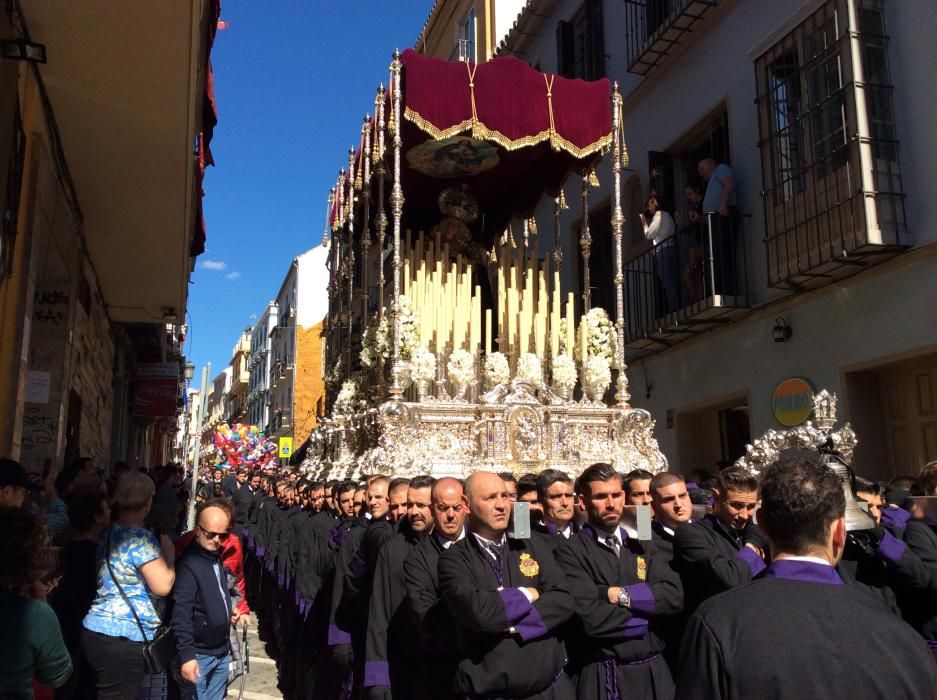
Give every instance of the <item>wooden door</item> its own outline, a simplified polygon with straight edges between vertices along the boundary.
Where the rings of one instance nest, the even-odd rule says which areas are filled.
[[[879,387],[883,403],[882,412],[887,451],[894,475],[916,475],[924,464],[937,459],[937,356],[933,356],[895,366],[879,372]]]

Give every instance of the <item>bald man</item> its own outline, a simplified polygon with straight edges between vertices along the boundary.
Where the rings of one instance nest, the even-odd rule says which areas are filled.
[[[458,646],[462,659],[457,668],[453,687],[464,696],[527,698],[532,700],[573,699],[574,691],[564,672],[566,653],[563,643],[553,632],[573,614],[573,603],[565,576],[557,565],[549,548],[539,540],[508,538],[506,534],[511,516],[511,502],[506,484],[496,473],[476,472],[466,479],[462,506],[468,509],[469,535],[443,553],[439,562],[440,591],[454,619]]]
[[[230,535],[230,522],[227,509],[219,506],[218,499],[211,499],[202,503],[198,508],[195,540],[176,564],[176,581],[172,593],[173,601],[172,624],[175,634],[182,675],[191,685],[183,689],[191,697],[222,699],[225,693],[230,657],[229,633],[233,615],[230,593],[220,555],[223,544]]]
[[[431,492],[432,515],[434,523],[432,534],[417,545],[404,562],[404,573],[409,607],[416,629],[416,645],[418,652],[416,677],[413,688],[413,700],[455,700],[456,696],[451,686],[460,658],[454,632],[455,626],[446,604],[440,598],[438,567],[440,555],[465,537],[464,521],[467,512],[463,499],[463,483],[458,479],[447,477],[436,481]]]

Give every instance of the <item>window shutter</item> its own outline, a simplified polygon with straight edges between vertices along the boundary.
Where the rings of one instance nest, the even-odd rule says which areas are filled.
[[[661,209],[673,213],[675,204],[674,175],[673,157],[668,153],[652,151],[648,153],[649,169],[649,194],[656,194],[661,201]]]
[[[589,45],[587,54],[591,65],[588,70],[587,79],[596,80],[605,76],[604,34],[603,8],[603,0],[586,0]]]
[[[556,37],[557,35],[557,64],[556,73],[564,77],[573,77],[574,51],[574,47],[573,28],[572,23],[565,21],[559,21],[557,24]]]

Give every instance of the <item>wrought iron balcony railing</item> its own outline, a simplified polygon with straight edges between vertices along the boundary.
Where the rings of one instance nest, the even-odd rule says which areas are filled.
[[[641,75],[646,75],[661,64],[677,46],[689,40],[691,34],[707,14],[718,4],[720,0],[625,0],[626,12],[626,43],[629,72]]]
[[[727,217],[711,214],[682,229],[650,250],[629,261],[624,267],[625,303],[625,338],[627,347],[655,352],[665,349],[695,334],[732,321],[749,307],[748,286],[748,269],[743,228],[744,217],[736,214]]]

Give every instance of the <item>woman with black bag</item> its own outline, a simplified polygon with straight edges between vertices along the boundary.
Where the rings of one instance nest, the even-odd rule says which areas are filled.
[[[152,504],[155,488],[151,479],[139,471],[122,475],[116,487],[113,506],[118,513],[114,523],[104,532],[98,549],[97,594],[83,623],[82,644],[85,655],[94,673],[98,699],[120,699],[135,698],[144,674],[160,671],[174,652],[174,643],[161,622],[154,599],[170,594],[175,579],[173,543],[166,537],[158,538],[143,526]]]

